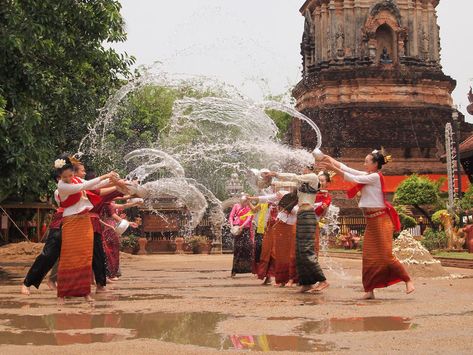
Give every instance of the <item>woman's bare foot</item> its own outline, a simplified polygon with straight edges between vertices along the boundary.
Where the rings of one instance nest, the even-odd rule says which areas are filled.
[[[50,291],[51,290],[56,290],[57,288],[57,286],[55,282],[51,280],[49,280],[47,281],[47,285]]]
[[[286,287],[290,287],[289,288],[293,287],[294,283],[293,280],[289,280],[289,281],[286,285]]]
[[[366,292],[364,296],[360,299],[365,300],[375,299],[374,291],[369,291],[371,292]]]
[[[329,283],[327,281],[323,281],[323,282],[318,283],[317,287],[314,287],[312,291],[313,292],[320,292],[329,287]]]
[[[65,298],[63,297],[57,297],[57,304],[60,305],[64,305],[65,303]]]
[[[107,290],[106,286],[102,286],[97,284],[96,289],[96,293],[103,293],[108,292],[108,288]]]
[[[91,296],[90,294],[84,297],[85,301],[89,303],[93,303],[94,301],[94,300]]]
[[[21,287],[21,294],[26,295],[30,295],[30,288],[23,284]]]
[[[285,284],[281,283],[274,283],[273,286],[276,287],[285,287]]]
[[[312,285],[304,285],[300,288],[299,293],[306,293],[313,289],[315,287]]]
[[[262,284],[263,286],[270,285],[272,284],[272,280],[271,277],[266,277],[263,282]]]
[[[117,281],[120,279],[118,277],[114,277],[109,280],[113,281]]]
[[[415,287],[412,281],[408,281],[407,283],[406,281],[406,294],[410,294],[414,292],[415,291]]]

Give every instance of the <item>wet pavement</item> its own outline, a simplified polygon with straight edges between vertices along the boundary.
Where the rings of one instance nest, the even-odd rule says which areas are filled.
[[[79,299],[68,299],[65,305],[57,306],[54,292],[42,287],[28,296],[18,295],[19,285],[29,262],[16,261],[13,267],[4,266],[0,274],[0,354],[30,353],[49,354],[61,353],[87,354],[93,350],[117,348],[126,353],[135,353],[136,347],[166,353],[190,353],[225,350],[229,351],[318,352],[357,352],[364,353],[377,350],[372,343],[373,335],[389,349],[398,349],[400,342],[416,346],[414,339],[431,342],[433,346],[439,335],[447,336],[450,331],[461,326],[473,325],[473,304],[469,301],[473,290],[467,279],[423,280],[415,296],[404,296],[400,285],[378,292],[378,299],[367,301],[358,299],[361,294],[360,279],[356,262],[343,260],[351,274],[352,280],[338,283],[334,276],[329,290],[321,295],[298,294],[296,288],[261,287],[261,281],[249,275],[240,275],[233,280],[225,266],[231,267],[231,256],[145,256],[123,261],[124,277],[111,285],[108,293],[94,295],[94,304],[88,304]],[[446,302],[455,288],[456,302]],[[461,353],[463,343],[456,341],[457,353]],[[428,296],[430,304],[423,301]]]

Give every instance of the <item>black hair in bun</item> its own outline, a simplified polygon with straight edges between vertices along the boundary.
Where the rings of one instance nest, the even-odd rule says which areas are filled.
[[[369,154],[373,157],[373,162],[377,164],[378,169],[380,169],[386,164],[391,161],[391,156],[385,154],[384,150],[378,151],[379,150],[375,150]]]

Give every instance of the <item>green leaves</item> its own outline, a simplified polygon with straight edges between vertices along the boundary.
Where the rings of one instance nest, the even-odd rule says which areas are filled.
[[[439,184],[426,178],[420,177],[417,175],[412,175],[401,184],[396,191],[394,198],[394,203],[402,205],[433,205],[438,203],[440,198]]]
[[[0,201],[12,194],[22,198],[36,198],[48,190],[48,176],[55,156],[64,151],[74,152],[80,140],[87,130],[87,125],[95,120],[98,108],[102,107],[111,92],[122,84],[122,79],[129,75],[129,67],[135,58],[117,53],[112,49],[103,47],[105,42],[126,40],[126,35],[118,1],[109,0],[81,1],[66,0],[60,1],[11,0],[2,3],[0,11],[0,172]]]

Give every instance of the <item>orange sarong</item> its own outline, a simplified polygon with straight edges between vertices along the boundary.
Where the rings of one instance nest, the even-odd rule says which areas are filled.
[[[411,279],[403,266],[392,253],[392,247],[394,227],[388,214],[383,214],[373,218],[366,218],[367,222],[363,243],[363,258],[362,275],[363,285],[366,292],[372,291],[376,288],[384,288],[399,282],[406,282]]]
[[[296,225],[290,225],[278,220],[272,228],[275,247],[275,278],[277,284],[284,284],[296,278],[295,263],[295,255],[296,233]]]
[[[94,237],[92,224],[88,214],[80,214],[63,218],[62,229],[62,238],[61,251],[58,269],[58,276],[57,280],[58,288],[57,293],[58,297],[80,297],[87,296],[91,291],[93,245]]]
[[[275,223],[274,221],[270,221],[266,229],[263,237],[262,248],[260,257],[260,261],[257,266],[257,274],[259,279],[263,279],[274,276],[275,257],[274,231],[273,227]]]

